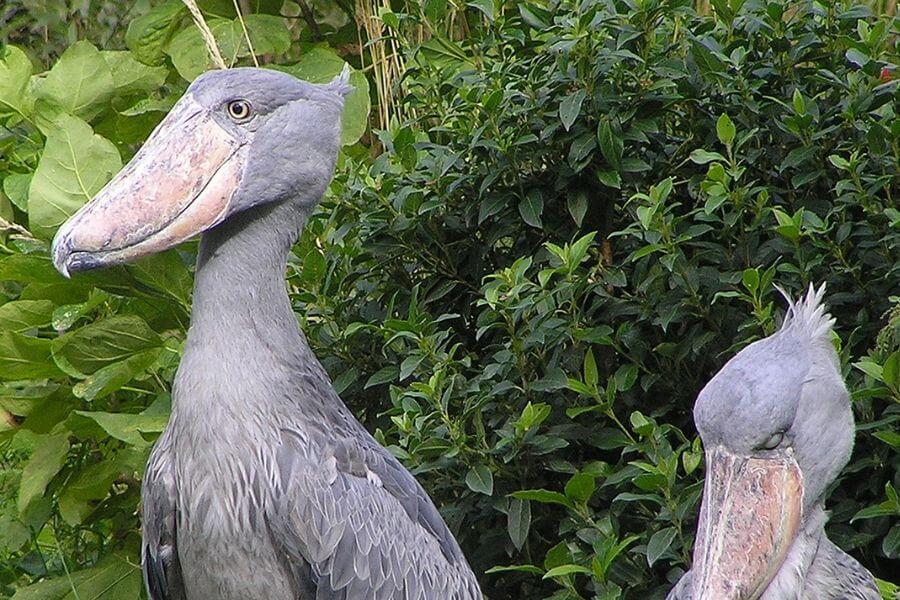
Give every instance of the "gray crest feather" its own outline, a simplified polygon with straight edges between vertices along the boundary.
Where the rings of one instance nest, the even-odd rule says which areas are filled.
[[[826,289],[825,282],[817,288],[811,283],[805,295],[795,302],[783,288],[775,286],[788,303],[788,308],[784,322],[781,328],[781,332],[789,332],[802,335],[811,341],[828,341],[835,319],[828,313],[824,303],[824,297]]]
[[[345,63],[340,73],[336,76],[325,86],[327,90],[345,99],[355,88],[349,83],[351,73],[349,64]]]

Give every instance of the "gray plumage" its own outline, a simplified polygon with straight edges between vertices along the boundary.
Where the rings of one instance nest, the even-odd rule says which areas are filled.
[[[207,74],[197,79],[148,142],[153,149],[180,148],[183,164],[144,152],[61,229],[54,242],[53,260],[62,273],[122,262],[175,244],[193,232],[204,231],[198,258],[191,325],[174,385],[172,418],[152,451],[142,490],[143,568],[151,600],[473,600],[481,597],[478,584],[459,547],[431,500],[411,474],[358,423],[336,393],[298,326],[283,280],[287,257],[306,220],[330,182],[339,147],[340,120],[344,97],[350,90],[347,71],[327,85],[314,85],[277,72],[258,69],[235,69]],[[121,207],[132,207],[131,221],[114,218]],[[185,148],[184,137],[208,144],[207,148]],[[149,169],[160,185],[148,187],[143,169]],[[134,199],[133,190],[145,190],[147,197]]]
[[[802,474],[803,487],[800,526],[782,562],[774,565],[777,570],[767,584],[755,594],[734,594],[734,598],[772,600],[876,600],[880,598],[872,575],[854,559],[835,546],[827,537],[824,530],[827,514],[823,509],[825,488],[835,479],[849,459],[853,444],[854,426],[849,396],[840,373],[838,357],[830,341],[833,320],[823,306],[824,285],[817,291],[811,287],[805,298],[795,304],[789,300],[788,314],[782,328],[773,335],[750,345],[731,359],[700,393],[694,411],[695,420],[705,447],[725,447],[739,456],[767,458],[787,455],[794,458]],[[688,571],[668,595],[669,600],[690,600],[693,596],[693,573]]]

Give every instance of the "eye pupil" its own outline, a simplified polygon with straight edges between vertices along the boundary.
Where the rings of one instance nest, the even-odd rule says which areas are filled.
[[[235,100],[228,103],[227,108],[229,115],[236,120],[242,120],[248,118],[250,114],[250,107],[249,103],[243,100]]]

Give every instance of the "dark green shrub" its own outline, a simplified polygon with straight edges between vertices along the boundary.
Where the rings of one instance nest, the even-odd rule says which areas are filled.
[[[845,375],[854,398],[859,432],[853,460],[831,490],[829,534],[883,579],[895,580],[900,547],[900,436],[896,433],[900,412],[900,120],[897,115],[897,21],[847,3],[717,1],[711,14],[697,14],[691,2],[589,0],[579,3],[472,2],[466,9],[439,2],[398,3],[382,19],[405,52],[406,70],[396,91],[403,120],[371,135],[370,144],[348,147],[331,192],[295,250],[287,275],[299,319],[347,403],[419,476],[454,527],[490,598],[660,598],[689,562],[702,476],[702,451],[689,414],[695,396],[708,378],[740,347],[773,331],[783,311],[774,283],[798,294],[809,282],[827,281]],[[64,282],[48,264],[45,239],[58,223],[37,180],[55,134],[39,87],[13,97],[0,78],[1,217],[30,226],[37,240],[10,230],[0,250],[0,405],[14,417],[0,447],[0,579],[8,592],[41,578],[60,576],[29,590],[33,599],[70,586],[64,573],[92,566],[72,583],[86,595],[85,580],[122,581],[119,598],[135,593],[138,479],[150,442],[165,422],[169,388],[189,311],[191,247],[133,267]],[[118,82],[67,127],[94,126],[128,155],[185,84],[178,76],[197,56],[179,54],[166,39],[125,36],[135,57],[158,61],[137,89]],[[166,16],[176,3],[162,2],[149,13],[167,36],[191,35],[185,16]],[[122,331],[140,332],[125,358],[96,344]],[[95,169],[119,168],[104,138],[90,137]],[[277,63],[292,64],[294,52],[261,20]]]

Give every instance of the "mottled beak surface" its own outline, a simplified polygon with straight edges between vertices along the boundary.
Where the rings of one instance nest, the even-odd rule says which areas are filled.
[[[760,597],[783,563],[790,545],[797,535],[801,519],[803,491],[802,474],[789,449],[786,454],[769,458],[752,458],[733,454],[721,446],[707,450],[707,468],[701,512],[694,552],[692,587],[692,600],[754,600]]]
[[[132,160],[88,203],[63,224],[54,238],[52,252],[54,265],[62,274],[68,276],[71,272],[122,263],[167,249],[219,223],[227,216],[231,200],[240,183],[250,146],[225,129],[188,93],[175,106]]]

